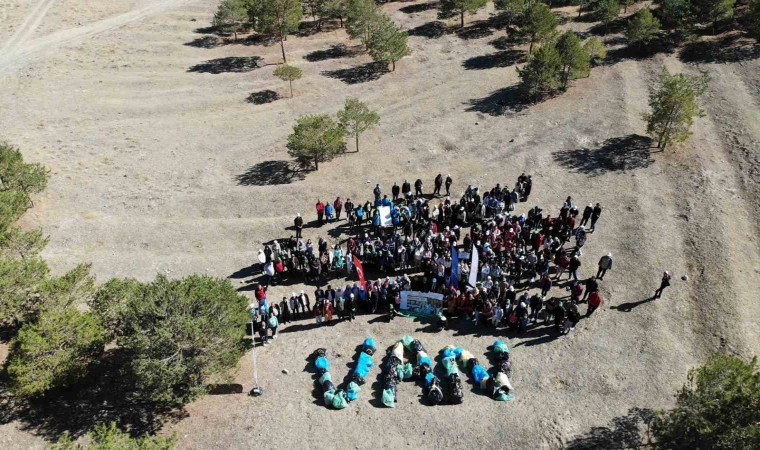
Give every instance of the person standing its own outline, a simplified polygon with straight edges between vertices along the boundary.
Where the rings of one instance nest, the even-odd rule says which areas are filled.
[[[296,230],[296,238],[302,238],[303,221],[300,212],[294,220],[294,226]]]
[[[337,197],[333,204],[336,216],[336,221],[340,221],[340,216],[343,208],[343,204],[340,198],[341,197]]]
[[[594,208],[592,203],[590,203],[590,204],[586,206],[583,212],[581,221],[579,225],[581,226],[585,226],[589,220],[592,214]]]
[[[585,301],[589,295],[593,292],[597,292],[599,287],[598,283],[594,277],[590,277],[585,281],[586,290],[583,296],[583,301]]]
[[[419,197],[423,195],[422,188],[423,190],[423,184],[422,180],[418,178],[415,182],[414,184],[415,190],[415,196]]]
[[[434,190],[433,194],[436,195],[440,195],[440,193],[443,182],[442,174],[439,173],[435,178],[434,183]]]
[[[581,262],[579,258],[577,256],[573,256],[570,261],[568,269],[569,269],[570,273],[574,280],[578,280],[578,270],[581,266]]]
[[[608,253],[607,255],[600,258],[598,265],[598,270],[596,278],[602,280],[607,270],[611,270],[613,261],[612,258],[612,253]]]
[[[283,296],[282,300],[280,304],[281,323],[284,324],[291,322],[291,314],[288,299],[287,297]]]
[[[447,176],[445,182],[446,196],[449,197],[450,195],[450,188],[453,182],[453,181],[450,174],[447,174]]]
[[[355,296],[352,292],[345,300],[345,305],[344,305],[349,321],[355,321],[355,311],[356,307],[355,300]]]
[[[602,304],[603,299],[600,293],[597,291],[589,294],[588,299],[588,308],[585,317],[590,317],[593,312]]]
[[[318,200],[315,207],[316,209],[318,221],[319,226],[323,225],[324,214],[325,210],[325,204],[319,200]]]
[[[349,216],[353,213],[354,209],[354,204],[349,197],[346,201],[344,204],[345,209],[346,211],[346,215]]]
[[[599,203],[597,203],[594,208],[591,217],[591,222],[590,231],[593,232],[595,231],[595,225],[599,218],[602,212],[602,208]]]
[[[664,289],[670,286],[671,274],[667,271],[666,270],[663,274],[661,281],[660,287],[655,291],[655,296],[654,294],[653,298],[661,298],[662,292],[663,294]]]
[[[392,197],[394,202],[396,202],[398,199],[400,192],[400,188],[396,182],[395,181],[392,187]]]
[[[334,220],[335,216],[335,212],[334,207],[331,203],[327,202],[325,205],[325,215],[328,223],[330,223]]]
[[[405,195],[406,196],[407,194],[411,194],[411,186],[408,180],[404,180],[404,181],[401,188],[401,194]]]

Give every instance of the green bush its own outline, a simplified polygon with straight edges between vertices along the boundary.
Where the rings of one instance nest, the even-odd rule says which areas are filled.
[[[677,406],[672,410],[661,414],[654,423],[654,431],[659,449],[681,449],[752,450],[760,448],[760,374],[758,370],[756,357],[750,363],[733,356],[718,354],[711,358],[704,366],[690,370],[686,384],[677,395]]]
[[[49,450],[170,450],[175,448],[177,439],[176,435],[168,437],[162,436],[143,436],[134,438],[120,430],[115,423],[111,422],[108,426],[103,425],[99,425],[95,427],[94,431],[88,434],[90,444],[86,445],[76,444],[67,433],[55,444],[49,447]]]

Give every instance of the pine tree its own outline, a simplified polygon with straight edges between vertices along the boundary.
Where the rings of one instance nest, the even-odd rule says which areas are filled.
[[[355,135],[356,151],[359,152],[359,135],[365,131],[377,125],[379,121],[379,116],[375,111],[371,111],[367,105],[356,98],[347,98],[345,102],[344,109],[337,114],[340,125],[346,130]]]
[[[288,81],[290,88],[290,93],[291,99],[293,96],[293,91],[292,82],[301,78],[302,77],[302,73],[301,69],[293,66],[285,65],[281,65],[274,71],[274,75],[284,81]]]
[[[353,39],[359,39],[369,50],[369,42],[373,31],[377,26],[382,15],[374,0],[348,0],[346,11],[346,30],[349,36]]]
[[[473,14],[477,12],[477,10],[483,7],[487,4],[487,0],[440,0],[439,5],[438,17],[444,19],[459,15],[460,19],[460,28],[464,28],[464,15],[466,12]]]
[[[670,142],[684,142],[691,134],[690,129],[695,117],[705,116],[703,111],[699,106],[697,99],[706,91],[709,81],[709,77],[705,72],[698,76],[690,76],[682,74],[671,75],[665,69],[660,77],[659,84],[649,97],[650,113],[642,114],[647,123],[647,133],[657,140],[657,147],[664,150]]]
[[[519,89],[523,97],[530,100],[537,100],[556,91],[561,85],[560,75],[562,63],[561,57],[555,46],[551,44],[546,44],[541,46],[526,65],[521,69],[517,68],[520,79]]]
[[[257,31],[270,34],[277,36],[280,42],[283,62],[287,63],[284,45],[284,41],[289,34],[297,30],[303,15],[303,10],[300,0],[247,0],[248,12],[250,20]]]
[[[660,30],[660,23],[658,19],[654,17],[648,8],[644,8],[636,12],[630,20],[626,30],[626,37],[632,44],[639,45],[645,44],[656,38],[658,33]]]
[[[293,133],[288,138],[287,148],[289,154],[304,164],[315,163],[315,170],[318,170],[319,162],[328,160],[341,151],[345,147],[344,136],[345,131],[329,116],[324,114],[303,116],[297,120]]]
[[[391,70],[395,72],[395,62],[412,53],[407,44],[408,36],[406,32],[401,31],[389,17],[385,15],[381,15],[371,33],[368,45],[369,53],[373,60],[386,62],[391,64]]]
[[[558,22],[557,18],[547,5],[543,3],[537,2],[526,9],[522,23],[521,32],[530,38],[530,42],[529,53],[532,53],[534,44],[548,40],[555,35]]]
[[[561,89],[566,91],[569,80],[588,76],[590,69],[589,63],[590,59],[589,55],[582,45],[580,39],[576,33],[568,31],[557,40],[556,47],[561,59],[561,67],[560,71]]]
[[[248,14],[245,0],[222,0],[214,17],[212,23],[213,26],[226,31],[232,31],[234,34],[234,40],[237,41],[237,34],[241,26],[248,18]]]

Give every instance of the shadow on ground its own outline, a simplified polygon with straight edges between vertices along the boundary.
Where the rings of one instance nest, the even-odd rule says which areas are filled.
[[[444,23],[440,21],[431,21],[418,26],[412,29],[408,30],[408,35],[411,36],[424,37],[430,39],[435,39],[439,38],[448,33],[448,29]]]
[[[343,44],[336,44],[325,50],[320,50],[314,51],[305,55],[304,59],[310,62],[315,62],[334,59],[357,56],[360,52],[355,48],[350,48]]]
[[[556,151],[552,155],[555,160],[563,166],[574,171],[590,175],[600,175],[607,172],[632,170],[645,168],[655,161],[651,157],[652,138],[634,134],[625,136],[612,138],[605,141],[601,147],[593,149],[585,148],[574,150],[564,150]]]
[[[652,443],[650,438],[649,429],[655,416],[655,411],[647,408],[633,408],[628,411],[627,415],[614,418],[607,426],[592,428],[588,433],[574,437],[566,446],[565,450],[587,450],[608,449],[606,450],[649,448]]]
[[[0,381],[0,424],[6,424],[16,420],[21,430],[35,434],[51,441],[57,441],[66,431],[74,438],[93,430],[96,425],[115,422],[120,428],[133,434],[154,433],[161,429],[165,423],[178,421],[187,416],[184,410],[139,399],[135,394],[135,377],[127,368],[127,354],[117,349],[108,351],[81,383],[70,388],[49,393],[44,398],[27,401],[13,398],[8,392],[5,385],[6,380]]]
[[[262,58],[257,56],[251,56],[249,57],[228,57],[210,60],[200,64],[195,65],[188,69],[188,72],[217,74],[226,73],[237,73],[248,72],[262,67]]]
[[[235,177],[238,184],[244,186],[255,186],[278,185],[287,184],[305,179],[306,171],[302,170],[289,161],[279,160],[262,161],[249,168],[246,172]]]
[[[420,13],[428,10],[437,9],[439,2],[437,1],[430,2],[410,5],[408,6],[402,7],[398,10],[407,14],[411,14]]]
[[[734,34],[717,40],[709,41],[700,41],[686,44],[680,53],[679,58],[686,63],[731,63],[745,61],[760,58],[760,44],[746,39],[741,39],[741,34]]]
[[[246,98],[246,102],[258,105],[265,104],[273,102],[279,99],[280,97],[278,93],[274,91],[270,90],[264,90],[252,93]]]
[[[473,57],[466,60],[462,64],[465,69],[472,70],[479,70],[508,67],[524,61],[525,55],[525,51],[515,50],[505,50],[490,54]]]
[[[332,78],[338,79],[347,84],[357,84],[377,80],[384,74],[389,72],[387,64],[381,61],[372,62],[358,66],[349,68],[330,71],[323,71],[322,75]]]
[[[485,97],[477,99],[472,99],[467,103],[470,105],[465,111],[472,112],[478,112],[495,116],[519,112],[528,107],[530,103],[520,98],[518,87],[514,85],[497,90]]]

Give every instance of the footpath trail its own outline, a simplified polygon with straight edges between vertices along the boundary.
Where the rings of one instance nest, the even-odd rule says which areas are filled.
[[[36,56],[46,51],[117,28],[187,2],[188,0],[160,0],[147,6],[83,26],[52,33],[45,36],[24,42],[34,31],[39,25],[47,12],[56,0],[43,0],[33,10],[18,30],[0,52],[0,80],[21,67]]]

